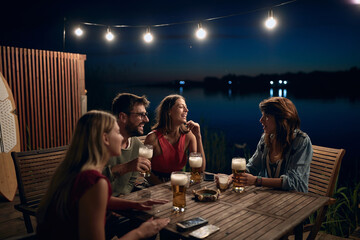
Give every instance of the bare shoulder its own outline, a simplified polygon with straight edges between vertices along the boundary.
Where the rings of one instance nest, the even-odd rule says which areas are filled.
[[[157,137],[154,131],[153,131],[149,133],[148,133],[145,139],[145,140],[144,144],[148,144],[155,145],[153,144],[157,141]]]
[[[196,141],[196,138],[194,134],[190,131],[190,133],[189,131],[186,135],[186,142]]]
[[[100,178],[95,184],[88,189],[81,198],[81,200],[86,201],[84,202],[88,201],[96,203],[103,202],[106,198],[107,200],[108,189],[108,185],[107,181],[103,178]]]

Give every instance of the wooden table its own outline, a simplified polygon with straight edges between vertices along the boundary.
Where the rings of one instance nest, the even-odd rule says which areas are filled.
[[[172,213],[172,194],[170,182],[165,183],[132,193],[124,197],[125,199],[136,200],[147,198],[151,195],[151,198],[169,199],[169,203],[162,205],[155,205],[152,210],[144,212],[135,210],[123,211],[118,212],[131,219],[145,221],[151,217],[160,218],[169,217],[172,221],[161,231],[161,238],[166,239],[190,239],[189,234],[192,231],[182,232],[178,232],[176,229],[177,222],[195,217],[201,217],[208,220],[210,224],[218,226],[221,229],[205,239],[219,239],[223,240],[228,239],[279,239],[310,216],[313,213],[327,202],[330,198],[309,194],[283,191],[260,187],[246,187],[245,193],[236,193],[229,189],[222,193],[216,202],[196,202],[192,191],[206,187],[210,189],[216,189],[215,182],[204,182],[191,186],[187,191],[186,202],[187,204],[185,213]]]

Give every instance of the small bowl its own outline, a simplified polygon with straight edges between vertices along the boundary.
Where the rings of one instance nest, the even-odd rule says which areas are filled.
[[[204,189],[197,190],[193,190],[193,193],[195,197],[195,200],[203,202],[212,202],[216,201],[219,197],[220,192],[219,190],[215,190],[209,189],[204,188]]]

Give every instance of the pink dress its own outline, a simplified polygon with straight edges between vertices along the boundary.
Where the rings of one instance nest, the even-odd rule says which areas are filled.
[[[153,157],[151,161],[152,169],[157,172],[164,173],[170,173],[174,171],[179,171],[186,165],[187,159],[185,152],[185,141],[186,135],[181,133],[179,141],[172,145],[164,136],[160,131],[154,130],[159,142],[162,152],[162,154]]]

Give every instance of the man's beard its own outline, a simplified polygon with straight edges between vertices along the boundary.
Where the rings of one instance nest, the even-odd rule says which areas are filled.
[[[127,132],[129,135],[130,136],[139,136],[143,135],[143,131],[139,131],[138,128],[138,126],[133,125],[129,123],[129,124],[126,125],[125,128]]]

